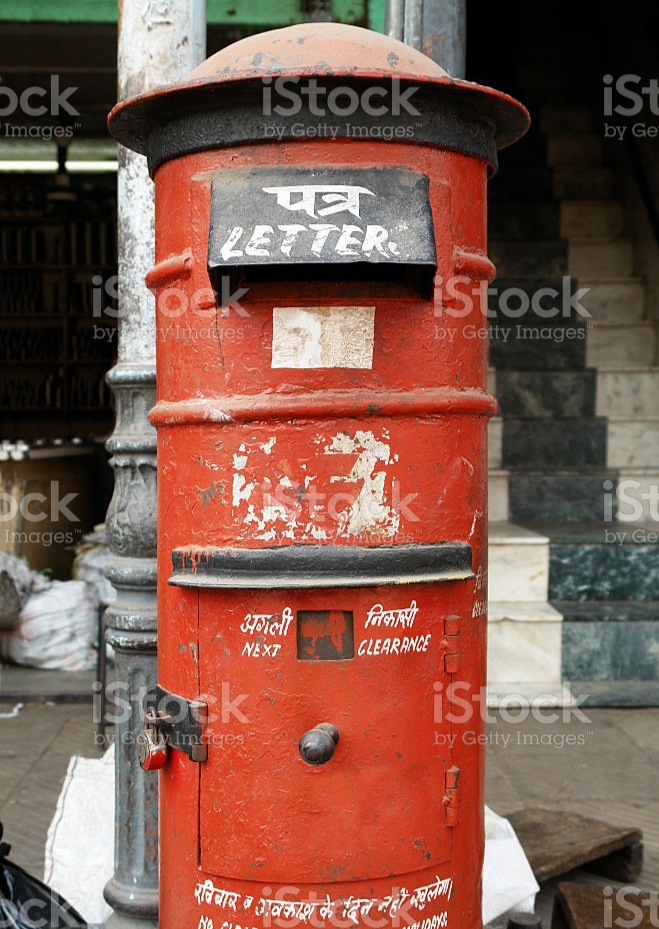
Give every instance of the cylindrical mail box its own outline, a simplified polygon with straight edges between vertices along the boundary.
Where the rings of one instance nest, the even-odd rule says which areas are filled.
[[[481,925],[480,881],[483,851],[483,752],[487,579],[487,422],[496,405],[486,391],[486,343],[476,336],[493,267],[486,256],[486,183],[500,149],[527,129],[527,111],[504,94],[450,77],[436,63],[399,42],[357,27],[313,23],[252,36],[215,54],[184,82],[119,104],[110,119],[117,140],[147,155],[156,187],[156,264],[146,278],[157,299],[157,403],[150,416],[158,431],[159,687],[149,698],[141,756],[144,768],[160,768],[161,926],[170,929],[353,926],[475,929]]]

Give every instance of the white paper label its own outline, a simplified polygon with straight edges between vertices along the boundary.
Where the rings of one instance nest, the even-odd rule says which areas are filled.
[[[325,306],[321,307],[273,307],[272,368],[310,369],[319,368],[340,368],[371,369],[373,364],[374,324],[375,306]]]

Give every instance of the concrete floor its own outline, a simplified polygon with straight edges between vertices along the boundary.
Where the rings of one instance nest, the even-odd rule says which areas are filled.
[[[651,891],[659,888],[659,708],[639,709],[585,709],[589,722],[574,719],[544,725],[530,717],[520,723],[499,718],[490,728],[490,743],[487,750],[487,804],[502,815],[526,806],[540,806],[573,811],[624,826],[637,826],[644,831],[645,867],[639,885]],[[45,839],[71,754],[98,757],[91,704],[26,703],[13,718],[0,718],[0,819],[5,825],[5,840],[13,845],[11,858],[35,874],[42,877]],[[551,892],[544,894],[541,910],[547,928]],[[0,713],[12,710],[11,704],[2,703]]]

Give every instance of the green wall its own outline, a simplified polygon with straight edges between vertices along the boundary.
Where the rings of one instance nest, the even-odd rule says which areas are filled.
[[[117,18],[117,0],[0,0],[0,21],[27,22],[89,23],[115,23]],[[308,14],[301,12],[302,0],[211,0],[207,0],[207,22],[212,25],[241,25],[259,27],[280,26],[308,20]],[[366,17],[369,27],[383,32],[384,22],[384,0],[333,0],[333,15],[336,20],[349,23],[361,21]]]

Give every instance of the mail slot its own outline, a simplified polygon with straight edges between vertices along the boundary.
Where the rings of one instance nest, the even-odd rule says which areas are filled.
[[[157,303],[157,403],[150,417],[158,432],[159,684],[148,700],[139,756],[146,771],[160,768],[161,926],[165,929],[237,929],[278,926],[481,927],[480,878],[483,853],[483,719],[479,708],[485,686],[487,474],[486,425],[496,406],[486,391],[486,346],[466,333],[478,321],[493,268],[486,255],[486,183],[502,148],[527,130],[525,109],[503,94],[451,77],[423,54],[368,30],[325,23],[296,26],[250,37],[213,55],[184,82],[122,103],[111,114],[110,127],[117,140],[147,155],[156,190],[156,263],[146,278]],[[473,294],[474,317],[465,312],[464,293]]]
[[[211,217],[208,270],[218,292],[223,278],[228,277],[233,287],[240,280],[247,285],[259,281],[281,282],[376,281],[409,284],[427,297],[431,294],[437,263],[427,175],[404,168],[329,168],[274,167],[221,171],[211,180]]]

